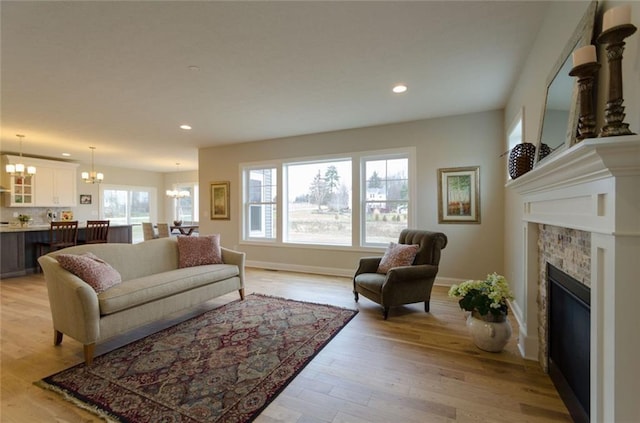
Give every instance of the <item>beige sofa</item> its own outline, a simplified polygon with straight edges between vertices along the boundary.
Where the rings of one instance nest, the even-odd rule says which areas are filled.
[[[75,246],[41,256],[38,260],[43,270],[47,286],[54,328],[54,345],[60,345],[64,333],[84,344],[84,355],[86,364],[92,363],[96,343],[165,317],[172,313],[192,307],[219,296],[238,290],[240,298],[244,300],[244,253],[222,248],[222,259],[224,263],[183,268],[179,268],[178,244],[175,237],[158,239],[135,244],[99,244]],[[91,252],[120,272],[122,283],[98,293],[87,283],[61,266],[55,258],[58,254],[80,254]]]

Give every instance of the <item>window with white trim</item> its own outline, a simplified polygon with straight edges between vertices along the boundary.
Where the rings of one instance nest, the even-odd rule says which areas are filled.
[[[199,193],[198,184],[190,183],[180,183],[173,186],[173,189],[179,191],[185,191],[189,193],[189,195],[180,197],[173,199],[174,205],[173,216],[173,220],[179,220],[186,224],[198,223],[199,219]]]
[[[362,204],[361,211],[363,226],[362,236],[363,244],[386,244],[391,241],[397,241],[400,231],[408,227],[409,201],[409,161],[407,156],[392,157],[363,157],[362,162],[362,168],[364,172],[364,177],[361,181]]]
[[[315,245],[330,245],[340,247],[372,246],[379,247],[386,245],[389,241],[397,241],[400,231],[410,225],[413,213],[411,199],[414,148],[346,154],[339,156],[286,160],[265,164],[241,164],[243,186],[242,241],[266,240],[282,244]],[[279,182],[276,177],[279,169],[281,177]]]
[[[143,187],[121,186],[101,184],[100,189],[101,204],[100,217],[106,219],[110,220],[111,224],[127,224],[132,225],[132,231],[133,243],[143,241],[141,222],[154,222],[158,219],[156,214],[157,206],[157,190],[153,187]]]
[[[245,169],[244,182],[244,210],[243,214],[244,218],[244,239],[258,239],[273,240],[276,238],[277,220],[277,169],[272,167]]]
[[[320,160],[284,164],[284,170],[286,177],[287,202],[284,211],[286,226],[284,226],[283,242],[290,243],[340,245],[351,245],[352,241],[351,198],[351,174],[352,158]]]

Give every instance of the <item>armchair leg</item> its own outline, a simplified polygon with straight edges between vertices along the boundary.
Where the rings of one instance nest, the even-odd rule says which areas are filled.
[[[384,320],[387,320],[389,312],[389,307],[383,307],[383,316]]]
[[[54,329],[54,345],[60,345],[63,339],[63,333],[59,331]]]
[[[425,312],[427,312],[427,314],[430,310],[430,303],[429,301],[425,301]]]
[[[357,291],[353,291],[354,295],[355,302],[358,302],[359,298],[359,295]]]

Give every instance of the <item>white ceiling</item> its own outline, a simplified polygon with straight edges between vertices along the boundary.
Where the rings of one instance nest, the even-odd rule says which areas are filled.
[[[23,153],[60,158],[62,152],[72,153],[71,160],[90,161],[90,146],[95,146],[95,164],[160,171],[175,171],[179,161],[181,170],[197,168],[197,148],[202,147],[384,124],[503,108],[540,26],[549,3],[533,1],[316,2],[312,1],[285,2],[95,1],[63,2],[1,1],[1,151],[18,152],[18,133],[25,134]],[[406,83],[410,89],[403,95],[392,94],[391,87],[398,82]],[[177,127],[185,122],[194,128],[187,132]]]

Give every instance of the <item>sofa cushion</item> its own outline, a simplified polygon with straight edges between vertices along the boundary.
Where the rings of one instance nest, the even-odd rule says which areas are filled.
[[[63,268],[79,277],[86,282],[98,293],[105,291],[110,288],[121,283],[122,279],[120,273],[106,262],[90,252],[79,255],[69,254],[60,254],[55,257]]]
[[[188,267],[223,263],[220,242],[220,234],[209,235],[196,237],[186,236],[178,236],[179,267],[184,268]]]
[[[101,315],[106,315],[131,308],[146,303],[172,296],[172,295],[239,275],[239,266],[228,264],[216,264],[212,265],[198,266],[173,270],[157,274],[150,275],[126,281],[98,295],[99,306]]]
[[[385,253],[380,262],[376,273],[381,273],[386,274],[392,267],[407,266],[412,264],[415,258],[419,248],[419,245],[411,245],[399,244],[392,242],[390,242]]]

